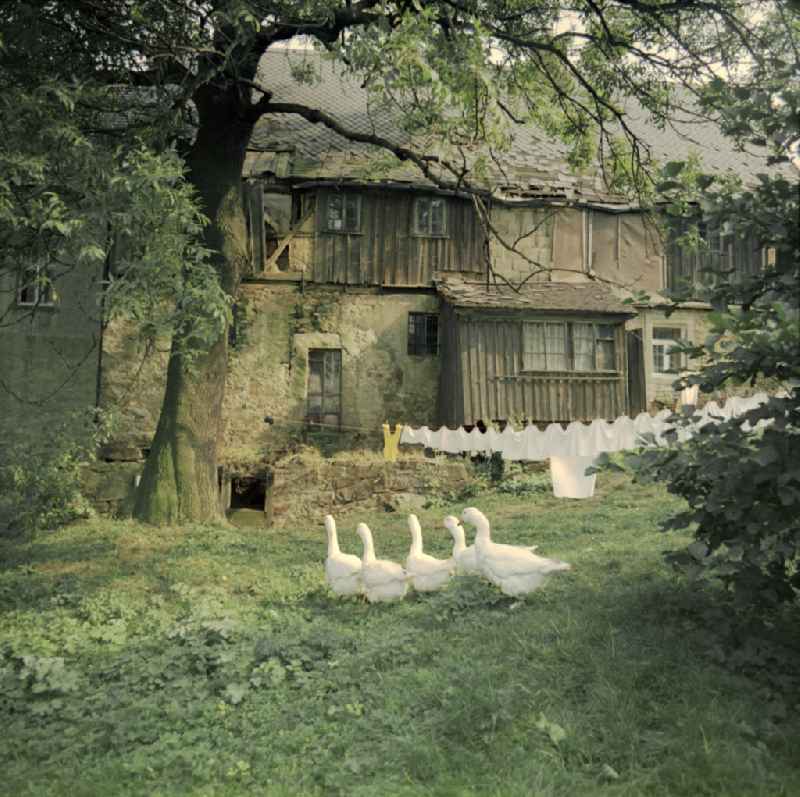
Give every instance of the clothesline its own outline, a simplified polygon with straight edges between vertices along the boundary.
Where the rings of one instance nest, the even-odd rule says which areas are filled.
[[[404,425],[400,439],[400,444],[419,445],[447,453],[485,453],[500,452],[505,460],[521,460],[534,461],[557,457],[584,457],[634,448],[647,444],[650,434],[658,445],[666,445],[665,433],[676,428],[666,420],[672,415],[672,410],[663,410],[656,415],[642,413],[632,419],[624,415],[611,422],[596,418],[589,425],[576,421],[564,428],[558,423],[551,423],[543,431],[532,424],[518,430],[508,425],[500,433],[492,427],[483,432],[476,428],[468,432],[462,426],[454,430],[444,426],[435,431],[425,426],[417,429]],[[677,431],[679,441],[686,439],[697,429],[711,422],[718,422],[739,416],[765,402],[768,397],[764,392],[747,398],[731,397],[722,407],[712,400],[694,413],[692,427],[680,427]]]

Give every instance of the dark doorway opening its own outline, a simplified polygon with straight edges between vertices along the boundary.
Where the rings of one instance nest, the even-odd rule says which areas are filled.
[[[235,509],[241,508],[258,509],[264,512],[266,500],[266,479],[263,477],[233,477],[232,482],[231,499],[230,508]]]

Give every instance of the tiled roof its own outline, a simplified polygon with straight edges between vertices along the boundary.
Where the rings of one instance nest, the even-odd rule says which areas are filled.
[[[635,315],[630,306],[625,304],[605,285],[595,282],[568,283],[560,282],[546,282],[528,283],[517,291],[506,284],[488,285],[484,282],[470,281],[454,278],[448,278],[436,281],[437,292],[450,304],[456,307],[469,308],[563,312],[593,313],[631,316]]]
[[[314,124],[295,114],[264,115],[255,128],[245,171],[252,175],[271,173],[281,177],[351,181],[390,181],[423,184],[427,182],[415,166],[388,158],[386,152],[368,145],[352,142],[320,124]],[[343,127],[362,133],[374,133],[399,145],[411,145],[385,108],[372,107],[365,89],[339,65],[313,51],[275,50],[262,56],[258,81],[272,92],[274,102],[297,103],[331,114]],[[566,147],[529,125],[515,127],[513,146],[503,156],[502,169],[496,168],[491,176],[493,192],[509,199],[542,197],[595,203],[626,204],[625,199],[608,193],[597,170],[595,174],[575,174],[566,162]],[[708,172],[735,172],[746,181],[767,168],[765,152],[738,152],[714,123],[682,112],[675,121],[661,130],[646,120],[643,110],[632,108],[627,120],[631,128],[649,145],[653,157],[661,161],[681,159],[694,152],[701,157]],[[310,82],[298,82],[292,75],[302,63],[317,77]],[[798,175],[790,165],[786,174]]]

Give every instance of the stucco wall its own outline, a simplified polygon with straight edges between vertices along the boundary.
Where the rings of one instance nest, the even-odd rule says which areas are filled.
[[[148,348],[136,334],[131,324],[121,321],[115,321],[107,327],[104,338],[104,351],[101,381],[101,406],[114,412],[113,439],[118,447],[149,448],[160,414],[164,392],[170,340],[163,340]]]
[[[95,402],[99,325],[99,307],[97,303],[96,274],[76,269],[55,280],[56,299],[52,307],[39,307],[30,315],[31,308],[16,306],[16,281],[10,274],[0,277],[0,388],[0,440],[7,442],[28,438],[32,435],[47,435],[53,423],[60,423],[70,412],[93,406]]]
[[[342,352],[342,426],[349,432],[374,438],[380,434],[382,422],[410,422],[416,424],[434,424],[440,362],[436,356],[411,356],[407,354],[408,312],[438,313],[439,299],[430,293],[381,293],[374,291],[354,292],[312,286],[302,293],[296,285],[266,286],[246,283],[242,289],[236,345],[231,353],[224,416],[225,421],[223,461],[238,462],[268,457],[302,432],[306,409],[309,349],[318,348],[339,348]],[[274,419],[272,425],[264,422],[266,415]]]
[[[656,373],[654,369],[653,350],[654,327],[673,327],[680,328],[686,338],[695,343],[702,343],[707,333],[707,320],[708,310],[699,308],[678,310],[667,317],[664,310],[652,309],[639,309],[640,315],[629,327],[642,329],[643,333],[645,373],[648,404],[655,402],[670,406],[674,404],[677,395],[671,385],[679,375]],[[698,369],[698,364],[689,363],[689,370]]]

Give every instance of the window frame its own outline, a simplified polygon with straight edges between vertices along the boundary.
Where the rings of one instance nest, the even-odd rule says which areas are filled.
[[[420,312],[414,311],[408,313],[407,326],[407,356],[439,356],[439,313]],[[417,324],[419,319],[424,319],[424,331],[421,336],[417,335]],[[433,335],[430,329],[431,321],[435,326],[435,338],[432,342]],[[414,330],[414,338],[412,341],[412,326]],[[419,340],[420,336],[422,340],[421,345]]]
[[[342,348],[310,348],[307,353],[308,373],[306,383],[306,421],[311,425],[322,427],[334,426],[340,430],[342,423]],[[336,354],[338,361],[338,391],[336,395],[338,407],[338,412],[326,412],[325,401],[326,396],[333,397],[334,393],[326,393],[325,366],[324,355],[329,353]],[[320,382],[321,388],[319,394],[310,392],[310,382],[312,370],[312,355],[323,353],[321,378]],[[320,413],[311,413],[311,398],[317,394],[320,398]],[[327,423],[322,419],[331,415],[336,415],[338,419],[336,424]]]
[[[519,372],[523,374],[558,373],[585,374],[621,374],[618,365],[618,346],[616,330],[618,326],[612,323],[600,321],[567,320],[553,321],[536,319],[521,322],[521,366]],[[592,326],[592,369],[576,369],[575,326]],[[526,367],[526,358],[538,353],[525,350],[526,334],[525,330],[526,326],[538,326],[543,327],[545,351],[541,353],[544,358],[544,368],[536,368]],[[553,352],[556,357],[564,357],[566,368],[548,368],[547,340],[551,339],[546,333],[546,326],[559,326],[563,328],[563,351]],[[610,369],[599,368],[599,343],[611,343],[614,363],[614,368]],[[604,327],[609,328],[610,334],[601,336],[600,331]]]
[[[661,325],[653,325],[651,332],[651,364],[655,375],[673,377],[685,370],[687,365],[685,354],[678,352],[680,361],[677,369],[670,368],[666,370],[661,369],[671,355],[671,350],[676,348],[680,344],[688,340],[687,327],[680,325],[673,326]],[[656,330],[668,330],[677,331],[681,336],[677,339],[656,336]],[[663,351],[659,355],[661,359],[660,368],[657,362],[656,346],[662,347]]]
[[[360,193],[351,191],[335,191],[333,192],[328,192],[325,201],[324,214],[324,230],[328,233],[344,235],[356,235],[361,234],[362,200],[362,196]],[[330,214],[332,205],[332,199],[341,202],[343,227],[339,229],[331,226],[331,218]],[[356,216],[354,227],[348,229],[348,201],[355,200]]]
[[[423,196],[415,196],[412,205],[412,232],[415,237],[434,238],[448,238],[448,218],[446,197],[435,195],[427,195]],[[440,202],[442,210],[441,217],[441,231],[437,232],[433,231],[433,215],[432,208],[434,202]],[[419,208],[422,203],[428,203],[428,222],[427,229],[423,230],[419,227]]]
[[[16,304],[20,307],[42,307],[51,308],[55,306],[57,297],[53,283],[47,274],[47,267],[38,263],[24,266],[19,275],[16,296]],[[32,301],[23,300],[23,292],[27,290],[33,290],[34,296]],[[43,271],[48,280],[47,284],[43,286],[40,283],[40,275]],[[25,282],[29,273],[33,273],[33,280]]]

